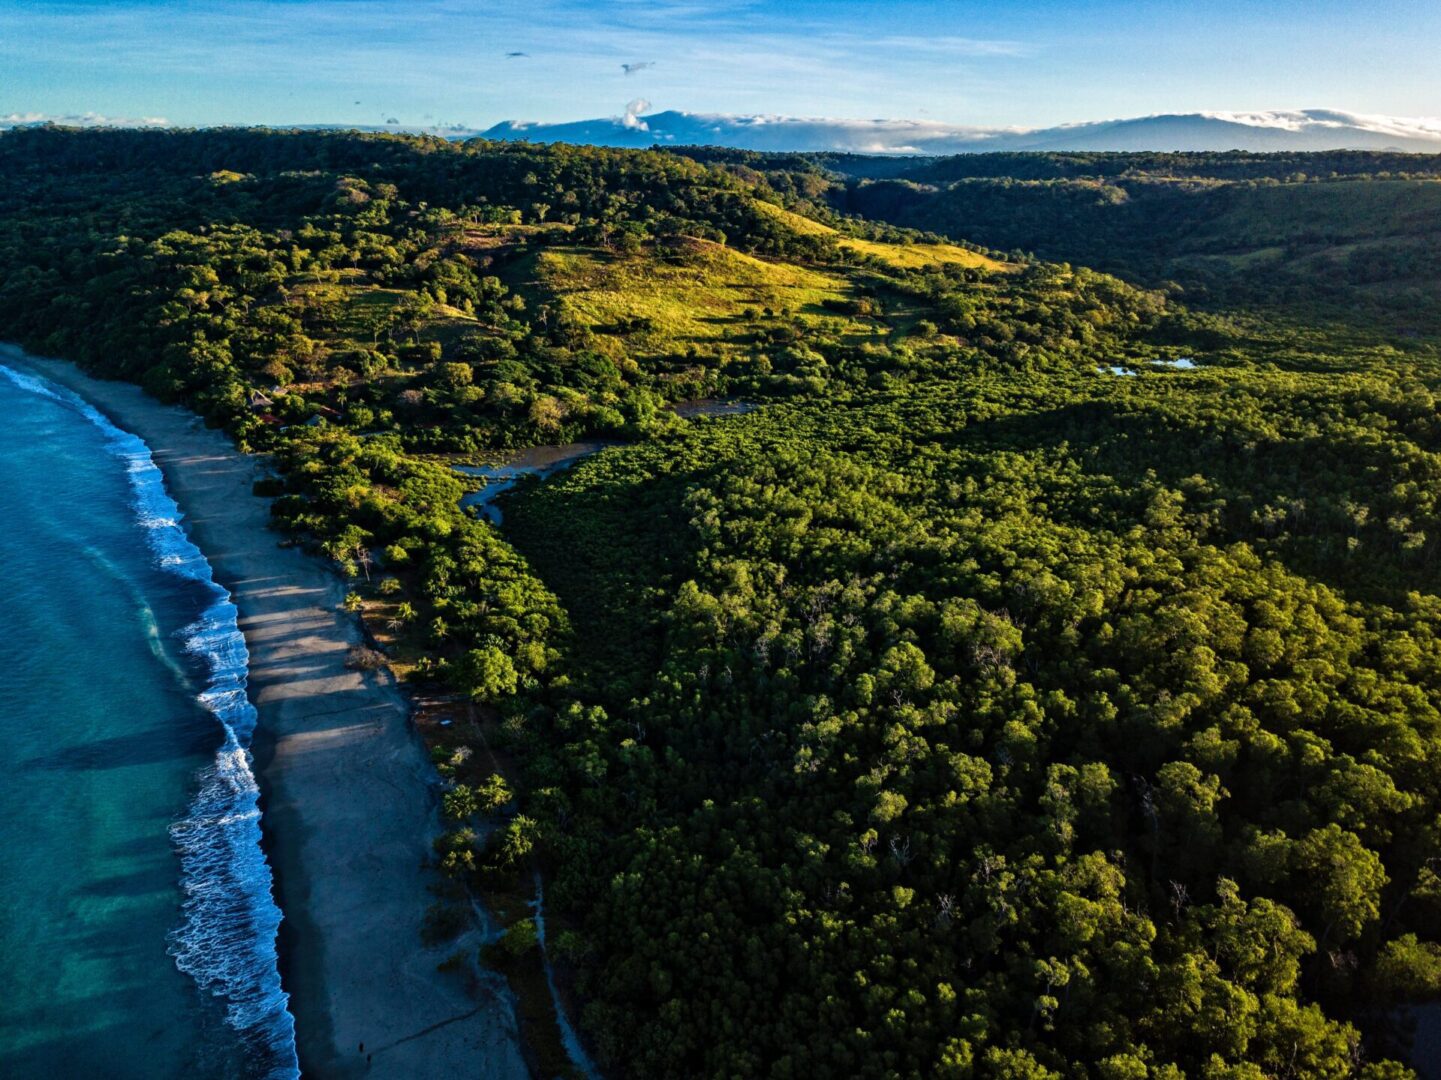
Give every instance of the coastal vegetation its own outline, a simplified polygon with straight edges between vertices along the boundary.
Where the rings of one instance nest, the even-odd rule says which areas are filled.
[[[510,977],[554,1067],[554,1035],[538,1008],[552,962],[604,1069],[634,1076],[1258,1078],[1408,1076],[1402,1007],[1441,998],[1441,414],[1437,327],[1418,309],[1399,334],[1382,321],[1426,289],[1435,236],[1426,158],[1396,180],[1391,162],[1033,155],[932,163],[918,179],[846,178],[840,161],[724,152],[640,152],[334,133],[34,131],[0,134],[0,335],[185,403],[272,462],[275,522],[333,561],[398,673],[451,711],[427,730],[446,790],[437,862],[457,886],[490,894],[508,929],[485,955]],[[582,437],[605,441],[598,454],[505,496],[502,527],[461,506],[474,482],[453,465]],[[1344,248],[1412,252],[1354,305],[1355,275],[1317,269]],[[1143,247],[1147,224],[1184,209],[1213,233],[1187,250]],[[667,405],[715,395],[757,403],[747,415],[686,420]],[[1119,205],[1155,205],[1108,232],[1087,231]],[[537,869],[547,883],[544,914],[526,905]],[[428,924],[438,938],[452,930],[444,904]]]

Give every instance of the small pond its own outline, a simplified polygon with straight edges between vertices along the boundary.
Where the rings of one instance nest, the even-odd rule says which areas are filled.
[[[1152,368],[1165,368],[1175,370],[1195,370],[1198,366],[1191,357],[1181,357],[1167,360],[1151,360],[1148,365]],[[1134,376],[1138,374],[1138,369],[1120,365],[1101,365],[1096,368],[1098,373],[1119,376]]]
[[[677,402],[668,407],[672,412],[684,419],[692,419],[700,417],[716,417],[747,414],[759,407],[756,403],[732,399],[704,398]]]

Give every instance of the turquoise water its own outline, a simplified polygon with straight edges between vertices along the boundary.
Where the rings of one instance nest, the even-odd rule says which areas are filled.
[[[269,869],[260,851],[256,793],[247,750],[255,714],[243,694],[247,655],[226,593],[212,582],[209,565],[186,537],[146,448],[67,392],[7,366],[0,354],[0,762],[0,897],[0,1075],[8,1077],[295,1077],[293,1026],[276,970],[274,943],[280,916],[271,898]]]

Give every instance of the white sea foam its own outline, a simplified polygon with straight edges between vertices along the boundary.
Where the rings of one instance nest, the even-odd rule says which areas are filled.
[[[126,465],[137,517],[159,566],[198,585],[206,596],[201,616],[180,632],[186,652],[206,667],[206,686],[197,699],[219,721],[225,738],[213,762],[198,773],[198,789],[183,818],[169,830],[182,862],[182,923],[171,935],[171,950],[178,967],[225,1004],[227,1019],[243,1040],[257,1075],[276,1080],[299,1077],[293,1020],[277,969],[276,939],[282,915],[272,895],[272,873],[261,848],[258,792],[249,749],[257,715],[246,694],[248,653],[229,593],[215,582],[210,564],[181,527],[182,513],[165,488],[162,475],[143,439],[120,429],[84,399],[48,381],[0,364],[0,374],[22,389],[56,400],[82,415],[104,433],[109,451]]]

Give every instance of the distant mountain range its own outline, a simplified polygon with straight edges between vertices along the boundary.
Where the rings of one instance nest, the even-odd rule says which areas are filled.
[[[650,103],[636,99],[621,116],[557,123],[506,121],[483,130],[465,125],[417,126],[394,120],[380,126],[310,123],[276,127],[426,133],[459,140],[483,135],[487,139],[569,143],[636,148],[653,146],[720,146],[761,151],[843,152],[867,154],[936,155],[993,151],[1308,151],[1343,149],[1441,153],[1441,118],[1408,118],[1324,110],[1182,113],[1077,123],[1045,128],[961,126],[926,120],[850,119],[696,113],[677,111],[648,112]],[[93,114],[12,114],[0,116],[0,129],[48,124],[85,127],[164,127],[170,124],[162,118],[127,119]]]
[[[919,120],[860,120],[751,115],[707,114],[667,111],[646,115],[644,102],[633,102],[622,116],[565,123],[502,122],[481,133],[487,139],[579,143],[626,147],[661,145],[715,145],[754,150],[936,155],[988,151],[1298,151],[1344,149],[1441,152],[1441,118],[1400,118],[1326,110],[1188,113],[1079,123],[1041,129],[968,127]]]

